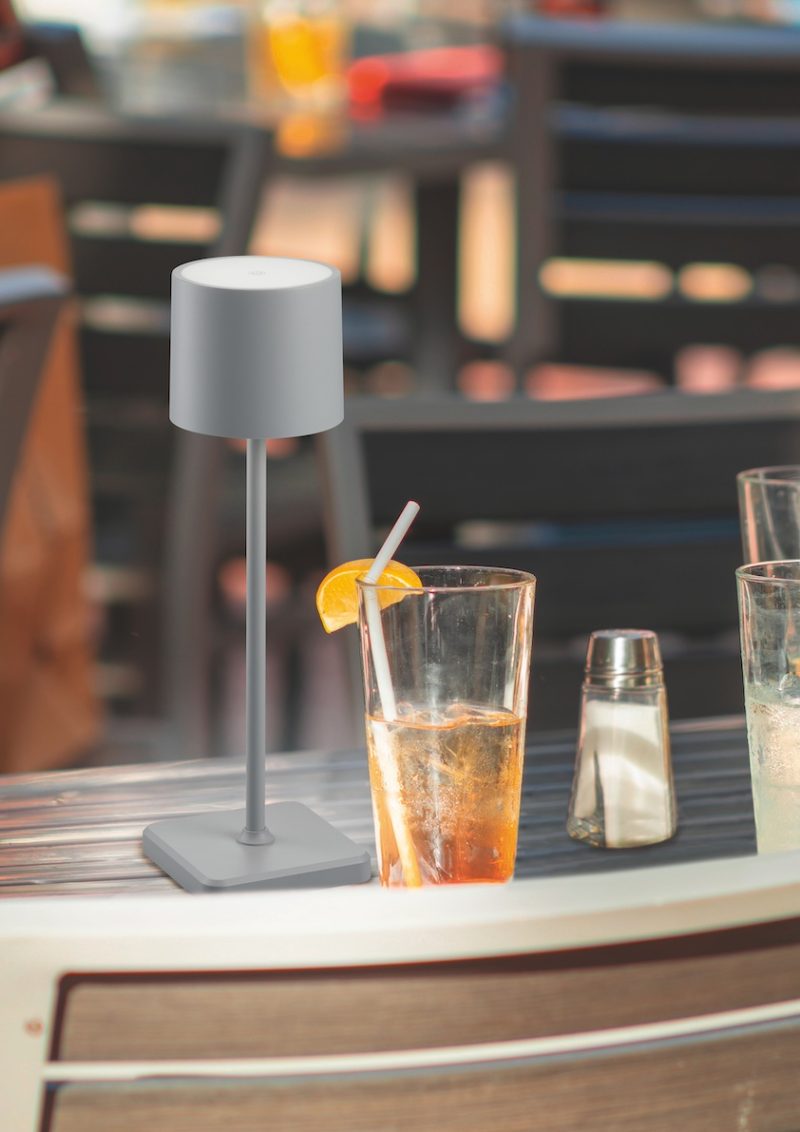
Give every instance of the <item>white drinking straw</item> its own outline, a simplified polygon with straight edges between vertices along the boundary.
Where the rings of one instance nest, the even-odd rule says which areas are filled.
[[[388,745],[384,746],[382,729],[374,732],[376,754],[383,780],[387,808],[395,839],[405,881],[408,886],[421,886],[421,877],[413,843],[405,821],[400,800],[400,783],[396,765]],[[365,589],[365,610],[375,673],[384,721],[388,723],[397,720],[397,709],[382,624],[378,596],[375,589]],[[367,583],[376,584],[420,509],[418,502],[409,501],[397,519],[364,578]]]
[[[420,505],[414,501],[408,501],[386,538],[374,560],[372,565],[365,575],[365,580],[375,584],[382,573],[403,539],[420,509]]]
[[[396,704],[380,616],[380,611],[377,595],[374,590],[366,590],[365,595],[367,620],[372,647],[376,679],[385,721],[395,721],[397,717]],[[420,509],[419,504],[410,500],[403,509],[384,542],[364,578],[367,583],[376,584],[407,532]]]

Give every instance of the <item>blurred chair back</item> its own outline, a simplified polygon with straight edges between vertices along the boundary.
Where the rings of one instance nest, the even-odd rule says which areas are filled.
[[[800,32],[752,27],[561,22],[522,16],[505,25],[508,72],[514,96],[512,151],[518,182],[518,236],[517,323],[509,350],[518,369],[546,360],[654,371],[670,381],[677,349],[691,343],[722,343],[747,353],[769,346],[798,342],[797,313],[800,296],[800,164]]]
[[[54,273],[38,268],[0,269],[0,540],[22,447],[33,405],[39,390],[59,314],[63,308],[67,289],[65,281]],[[0,212],[3,203],[0,193]]]
[[[7,113],[0,124],[0,179],[48,173],[58,181],[66,209],[76,289],[81,301],[80,341],[86,391],[95,511],[98,592],[107,605],[106,691],[110,701],[128,716],[167,717],[175,724],[172,736],[194,754],[203,753],[206,734],[212,577],[216,554],[213,499],[224,451],[223,442],[173,430],[168,421],[170,270],[179,263],[212,255],[245,254],[262,188],[262,176],[269,149],[268,136],[253,128],[220,122],[122,118],[95,106],[65,103],[32,113]]]
[[[21,29],[25,56],[31,59],[40,59],[45,63],[52,77],[55,90],[59,96],[73,98],[100,99],[103,93],[79,27],[68,23],[38,21],[24,24]]]
[[[86,591],[91,550],[89,494],[74,307],[65,305],[69,266],[62,212],[56,186],[42,178],[0,186],[0,288],[10,303],[15,292],[19,301],[6,309],[0,352],[0,770],[30,770],[46,768],[82,756],[98,736],[99,715],[95,684],[94,632]]]
[[[587,633],[597,628],[640,626],[661,633],[672,716],[689,718],[742,711],[734,568],[741,562],[735,475],[743,467],[800,460],[800,393],[781,392],[689,397],[671,391],[643,397],[560,403],[513,402],[481,404],[443,398],[397,402],[350,398],[343,426],[319,437],[326,488],[326,527],[330,564],[374,554],[384,531],[410,497],[419,500],[422,509],[398,556],[410,564],[453,562],[519,567],[538,576],[529,725],[536,729],[575,726]],[[353,656],[353,685],[358,688],[358,666]]]

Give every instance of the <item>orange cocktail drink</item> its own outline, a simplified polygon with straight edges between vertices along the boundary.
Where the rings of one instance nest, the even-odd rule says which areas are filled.
[[[421,567],[418,587],[372,584],[359,579],[359,612],[366,705],[366,731],[380,880],[386,887],[506,881],[513,876],[519,819],[535,578],[517,571],[471,567]]]
[[[348,61],[350,32],[342,7],[336,0],[258,0],[252,8],[249,26],[249,44],[250,84],[253,93],[268,100],[273,106],[323,110],[338,105],[346,95],[346,69]]]
[[[380,718],[366,717],[367,740],[381,882],[389,887],[406,883],[393,822],[390,791],[382,772],[381,751],[396,764],[396,792],[410,838],[421,884],[507,881],[513,874],[517,840],[524,743],[525,720],[509,712],[464,705],[452,705],[450,717],[443,720],[412,713],[390,724]]]

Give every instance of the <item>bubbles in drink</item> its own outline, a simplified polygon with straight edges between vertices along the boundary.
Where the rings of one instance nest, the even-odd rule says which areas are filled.
[[[525,720],[509,712],[458,704],[437,713],[420,713],[401,703],[397,723],[367,716],[366,727],[380,872],[382,884],[435,884],[507,881],[513,874],[517,837]]]
[[[750,752],[752,787],[758,850],[764,852],[786,851],[800,848],[800,701],[793,696],[757,698],[750,694],[747,704],[748,738]]]

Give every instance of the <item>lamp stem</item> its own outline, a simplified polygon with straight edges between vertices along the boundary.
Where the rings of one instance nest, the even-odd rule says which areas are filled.
[[[266,685],[266,446],[262,439],[247,439],[247,537],[246,544],[247,566],[246,663],[246,825],[239,838],[242,843],[264,845],[275,840],[267,828],[265,818],[265,759],[266,737],[265,695]]]

